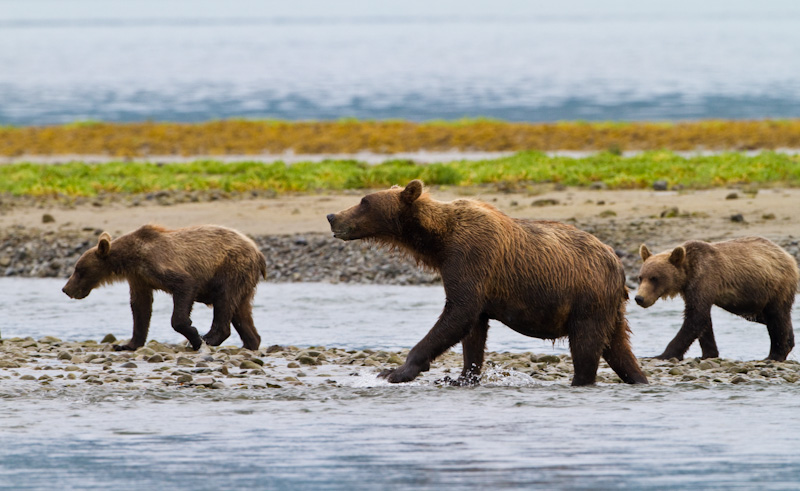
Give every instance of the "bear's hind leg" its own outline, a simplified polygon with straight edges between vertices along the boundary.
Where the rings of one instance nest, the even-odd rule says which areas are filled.
[[[770,336],[770,352],[767,359],[777,361],[785,361],[788,355],[794,347],[794,339],[793,330],[790,313],[791,311],[791,304],[787,307],[782,307],[768,306],[764,312],[768,332]]]
[[[212,324],[209,331],[201,338],[210,346],[218,346],[230,336],[230,326],[233,315],[231,303],[228,298],[224,297],[214,302],[213,307],[213,317]]]
[[[202,345],[202,339],[195,327],[192,326],[191,317],[190,317],[194,299],[194,292],[187,293],[173,293],[173,312],[171,322],[173,329],[186,337],[192,347],[193,350],[198,350]]]
[[[597,371],[603,347],[607,341],[603,335],[604,329],[600,322],[592,319],[586,319],[571,322],[567,329],[570,350],[573,360],[574,374],[571,385],[578,386],[591,385],[595,383]]]
[[[252,295],[246,297],[242,300],[233,315],[232,322],[234,327],[242,340],[244,349],[256,350],[260,347],[261,338],[256,329],[252,317]]]
[[[628,327],[627,322],[623,317],[621,321],[617,321],[616,328],[612,336],[608,346],[603,352],[603,357],[611,368],[625,383],[632,384],[648,384],[648,380],[641,370],[637,359],[632,352],[629,342]]]

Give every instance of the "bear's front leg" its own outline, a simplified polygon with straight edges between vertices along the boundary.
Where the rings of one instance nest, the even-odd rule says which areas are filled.
[[[666,348],[663,353],[654,358],[664,360],[675,358],[682,361],[686,352],[694,341],[707,331],[711,332],[711,339],[713,339],[713,335],[711,315],[711,306],[691,307],[687,305],[684,315],[684,321],[680,330]],[[704,344],[709,339],[706,337]]]
[[[411,381],[421,372],[429,370],[431,362],[437,357],[464,338],[475,324],[479,314],[474,313],[465,307],[454,305],[449,299],[445,305],[444,311],[437,322],[425,337],[410,351],[405,363],[396,369],[388,369],[381,372],[378,376],[386,379],[391,383],[397,383]],[[475,301],[468,304],[474,305]]]
[[[476,324],[461,341],[463,353],[463,359],[464,363],[461,374],[457,379],[447,381],[451,386],[472,386],[479,385],[482,368],[484,361],[485,347],[488,330],[488,316],[481,315]]]
[[[149,329],[152,314],[153,292],[150,288],[143,286],[134,284],[130,284],[130,303],[133,316],[133,331],[131,340],[126,345],[113,345],[114,351],[134,351],[145,344]]]

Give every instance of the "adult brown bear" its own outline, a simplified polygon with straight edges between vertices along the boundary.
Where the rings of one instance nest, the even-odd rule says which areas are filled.
[[[641,306],[647,308],[660,298],[667,298],[679,295],[685,300],[684,322],[680,330],[658,359],[682,358],[695,339],[699,340],[703,358],[714,358],[719,356],[712,327],[711,308],[713,304],[744,318],[766,325],[771,341],[768,359],[783,361],[794,346],[791,311],[797,289],[799,273],[796,260],[780,247],[766,239],[758,237],[747,237],[716,243],[689,241],[674,249],[653,255],[643,243],[639,249],[643,262],[639,278],[640,284],[634,300]]]
[[[367,239],[406,251],[419,262],[441,273],[446,295],[444,311],[430,332],[413,348],[402,367],[380,373],[391,382],[408,382],[427,369],[433,360],[458,342],[462,342],[464,366],[457,383],[469,384],[477,382],[482,367],[489,319],[496,319],[524,335],[546,339],[568,337],[574,365],[573,385],[587,385],[595,382],[600,356],[604,358],[624,382],[648,383],[629,346],[625,307],[627,293],[622,265],[612,250],[590,234],[557,222],[512,219],[488,204],[464,199],[448,202],[436,201],[423,191],[423,183],[414,179],[404,188],[396,187],[365,196],[358,205],[327,217],[335,237],[345,240]]]
[[[231,321],[247,349],[257,349],[261,339],[253,324],[251,303],[259,279],[266,276],[266,260],[253,241],[236,231],[225,227],[206,225],[169,230],[155,225],[146,225],[113,241],[108,233],[101,234],[97,245],[84,253],[77,262],[74,271],[63,290],[70,298],[83,299],[96,287],[117,281],[127,280],[130,286],[131,306],[133,317],[133,334],[129,344],[113,346],[117,350],[134,350],[143,345],[147,337],[152,312],[153,290],[161,290],[173,295],[172,327],[188,339],[193,349],[199,349],[203,340],[210,345],[220,345],[230,334]],[[195,301],[211,305],[214,309],[211,330],[201,338],[191,321],[190,314]]]

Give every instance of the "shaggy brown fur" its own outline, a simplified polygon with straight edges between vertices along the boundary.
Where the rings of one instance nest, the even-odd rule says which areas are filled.
[[[345,240],[368,239],[404,250],[424,265],[441,273],[446,295],[444,311],[430,332],[413,348],[402,367],[381,372],[391,383],[413,380],[422,371],[428,370],[431,361],[460,341],[463,347],[464,367],[457,384],[476,383],[482,367],[489,319],[496,319],[524,335],[546,339],[568,337],[575,367],[574,385],[594,384],[601,355],[623,380],[629,383],[648,383],[629,347],[625,307],[627,296],[622,265],[610,249],[593,236],[568,225],[555,222],[511,219],[490,205],[472,200],[436,201],[423,191],[423,184],[415,179],[404,188],[396,187],[365,196],[358,205],[328,217],[334,236]]]
[[[793,330],[790,316],[800,275],[796,261],[780,247],[766,239],[758,237],[746,237],[723,242],[712,243],[689,241],[672,250],[653,255],[644,244],[640,248],[640,255],[644,261],[639,275],[640,284],[635,300],[641,306],[647,308],[660,298],[668,298],[680,295],[685,301],[684,321],[680,330],[661,355],[655,358],[663,359],[682,358],[695,339],[699,340],[703,358],[714,358],[719,356],[712,327],[711,307],[715,305],[749,320],[766,325],[771,339],[771,347],[768,359],[783,361],[794,346]]]
[[[174,306],[172,317],[172,327],[188,339],[193,349],[198,349],[204,340],[210,345],[219,345],[229,336],[231,321],[241,338],[246,349],[257,349],[261,339],[253,324],[251,304],[259,278],[266,276],[266,260],[251,239],[234,230],[223,227],[207,225],[170,230],[155,225],[147,225],[112,241],[109,234],[104,233],[99,237],[98,245],[85,252],[78,261],[74,271],[63,290],[70,298],[83,299],[96,287],[117,281],[127,280],[130,286],[131,302],[133,317],[133,336],[128,344],[114,347],[118,350],[134,350],[143,345],[147,337],[152,312],[153,290],[161,290],[173,295]],[[214,306],[211,330],[201,338],[189,319],[194,301]]]

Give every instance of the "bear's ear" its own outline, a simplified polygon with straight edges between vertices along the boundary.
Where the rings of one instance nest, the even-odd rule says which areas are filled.
[[[423,187],[423,183],[419,180],[415,179],[408,183],[407,185],[400,194],[401,200],[407,204],[411,204],[420,197]]]
[[[97,250],[97,255],[102,258],[108,256],[110,250],[111,244],[111,236],[107,232],[103,232],[100,236],[98,241]]]
[[[643,261],[646,261],[652,254],[645,244],[641,244],[639,251],[641,257]]]
[[[670,255],[669,260],[670,263],[676,266],[680,266],[685,258],[686,250],[681,246],[674,249]]]

